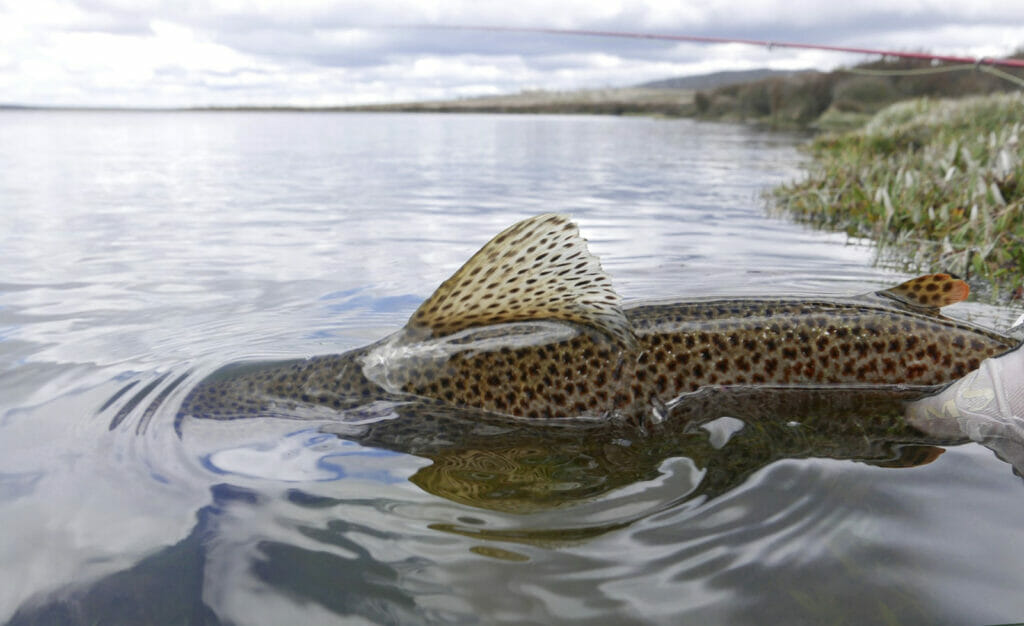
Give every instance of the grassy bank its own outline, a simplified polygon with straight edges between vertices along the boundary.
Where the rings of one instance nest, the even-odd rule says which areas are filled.
[[[1019,294],[1024,274],[1024,95],[1018,92],[947,100],[917,99],[896,104],[880,111],[861,130],[818,136],[808,148],[813,159],[805,179],[774,189],[770,200],[776,209],[816,225],[878,240],[883,261],[900,259],[907,268],[922,271],[947,271],[988,282],[998,295]]]

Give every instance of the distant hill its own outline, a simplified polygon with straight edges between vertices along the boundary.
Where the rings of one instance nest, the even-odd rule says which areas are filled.
[[[762,69],[727,71],[716,72],[702,75],[679,77],[647,82],[635,86],[639,88],[702,90],[755,81],[771,78],[782,78],[814,71],[812,70],[775,70],[763,68]]]

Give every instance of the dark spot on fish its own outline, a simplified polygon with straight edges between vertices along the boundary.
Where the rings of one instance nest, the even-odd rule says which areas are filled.
[[[906,371],[908,379],[913,380],[921,377],[926,374],[928,370],[927,366],[920,364],[915,364],[907,367]]]
[[[868,379],[868,373],[876,373],[878,369],[877,361],[871,360],[859,367],[857,371],[858,378],[864,380]]]

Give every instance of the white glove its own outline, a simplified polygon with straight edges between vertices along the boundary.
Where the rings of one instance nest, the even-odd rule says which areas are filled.
[[[1024,351],[1018,347],[1010,352],[982,362],[981,366],[935,395],[914,402],[907,406],[906,416],[909,423],[928,434],[941,437],[966,436],[992,449],[1000,456],[1014,465],[1018,472],[1024,468]]]

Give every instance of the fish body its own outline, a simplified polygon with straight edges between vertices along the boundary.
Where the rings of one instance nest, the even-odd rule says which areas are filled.
[[[496,349],[443,350],[438,361],[392,363],[391,384],[403,392],[499,413],[528,417],[621,415],[632,418],[670,405],[678,396],[711,385],[783,384],[796,385],[890,384],[935,385],[958,379],[977,367],[982,359],[1013,348],[1013,342],[995,334],[942,317],[864,298],[860,301],[791,300],[723,300],[647,305],[624,309],[637,343],[629,349],[585,328],[567,328],[564,338],[549,330],[550,339],[518,347],[511,341]]]
[[[531,418],[580,416],[619,417],[631,420],[665,417],[681,396],[710,385],[937,385],[962,377],[984,359],[1012,349],[1016,342],[997,333],[941,316],[938,308],[966,298],[967,284],[942,273],[924,276],[883,291],[854,298],[701,300],[624,306],[573,223],[561,215],[543,215],[516,224],[492,239],[415,312],[405,328],[378,343],[346,353],[278,363],[230,366],[200,383],[184,401],[178,417],[232,418],[256,415],[351,411],[379,402],[426,402],[433,405],[471,408],[495,414]]]

